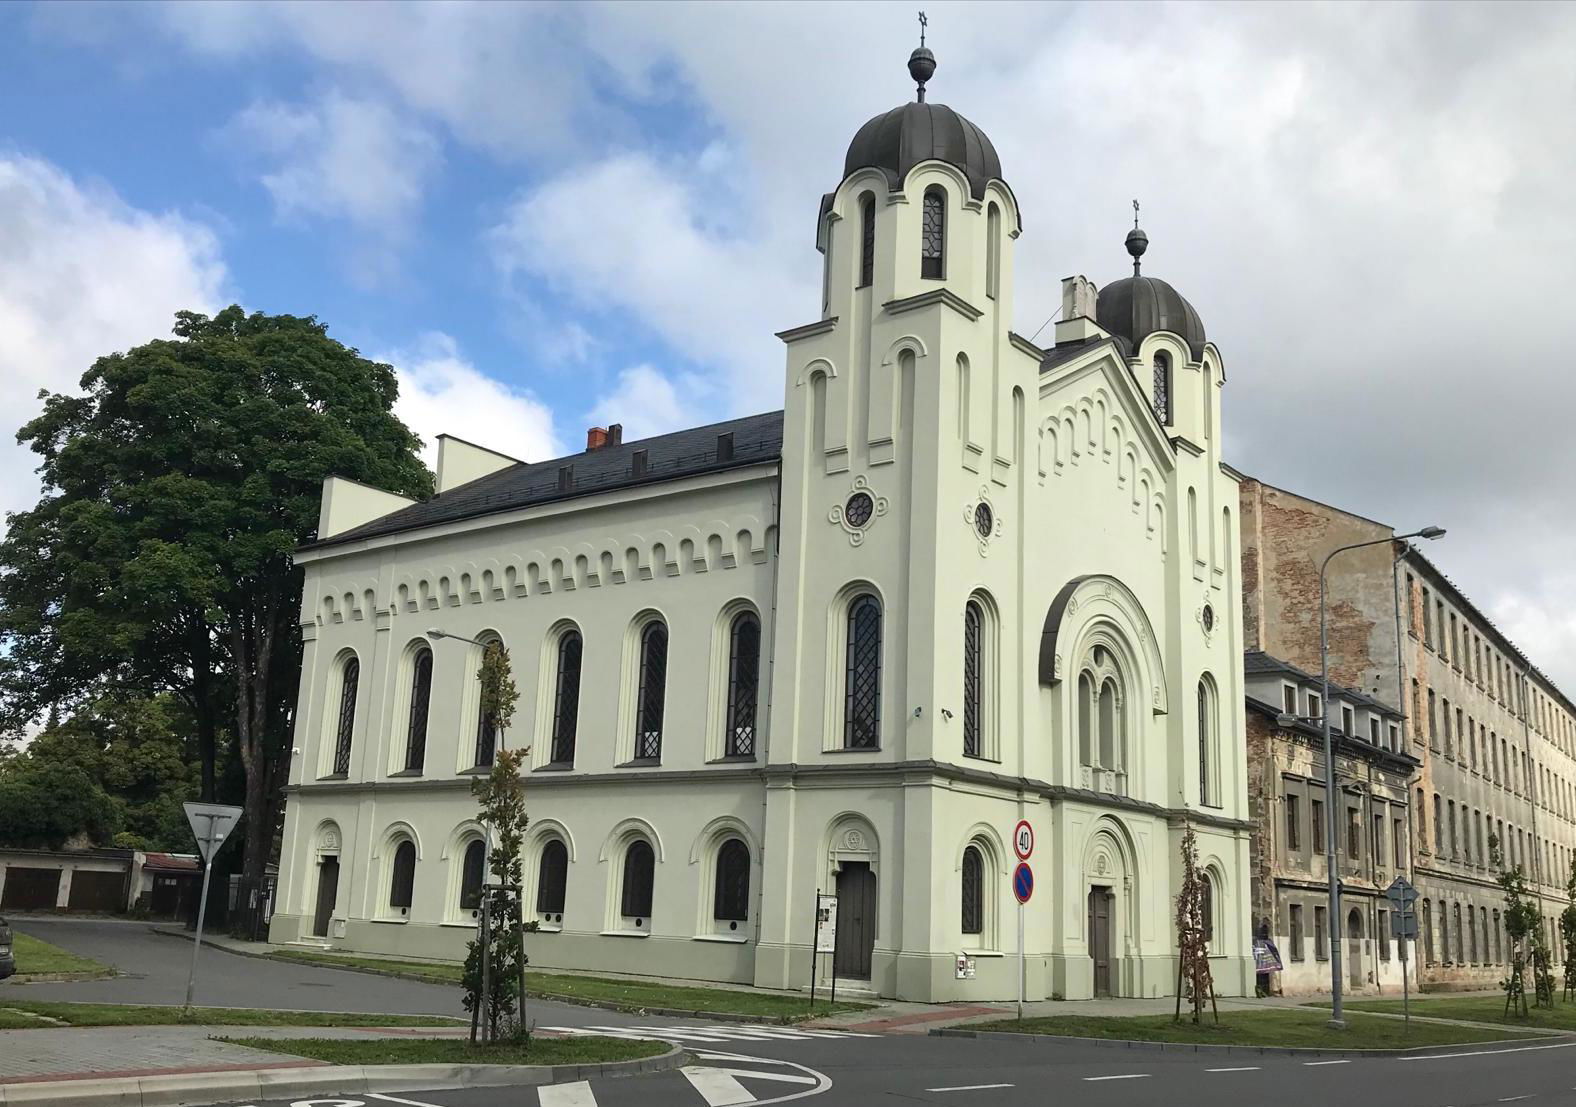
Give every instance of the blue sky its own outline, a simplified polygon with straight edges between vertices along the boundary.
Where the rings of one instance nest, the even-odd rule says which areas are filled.
[[[95,355],[166,333],[174,310],[223,306],[317,314],[337,337],[400,369],[403,417],[428,439],[446,430],[528,459],[578,447],[589,423],[622,420],[632,436],[781,405],[782,351],[771,332],[810,321],[819,311],[814,222],[819,195],[838,184],[846,142],[864,120],[912,95],[903,63],[915,39],[914,9],[902,4],[189,4],[0,5],[0,378],[6,414],[19,426],[39,388],[69,389]],[[1015,329],[1032,335],[1057,306],[1059,279],[1079,271],[1102,283],[1124,273],[1131,198],[1143,198],[1147,269],[1174,282],[1199,310],[1228,364],[1227,453],[1241,470],[1407,529],[1436,521],[1452,532],[1429,552],[1547,669],[1576,684],[1576,522],[1569,517],[1576,316],[1562,307],[1576,278],[1576,222],[1566,195],[1576,174],[1575,16],[1569,5],[935,4],[926,5],[940,67],[930,89],[991,134],[1025,216],[1016,256]],[[0,442],[0,510],[25,506],[37,492],[28,455]]]

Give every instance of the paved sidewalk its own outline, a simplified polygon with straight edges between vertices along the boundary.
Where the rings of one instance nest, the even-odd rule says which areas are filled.
[[[0,1084],[29,1081],[286,1068],[321,1065],[325,1062],[229,1044],[213,1038],[329,1038],[374,1039],[392,1036],[465,1036],[469,1029],[451,1025],[439,1027],[320,1027],[201,1025],[28,1029],[0,1031]]]

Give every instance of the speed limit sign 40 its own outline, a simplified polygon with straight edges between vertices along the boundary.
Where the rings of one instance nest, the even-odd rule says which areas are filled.
[[[1020,820],[1016,825],[1013,836],[1014,850],[1019,860],[1028,860],[1032,854],[1034,846],[1034,831],[1027,820]]]

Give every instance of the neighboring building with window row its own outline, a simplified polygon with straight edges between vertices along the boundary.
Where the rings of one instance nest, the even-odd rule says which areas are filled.
[[[1272,990],[1284,995],[1329,993],[1331,983],[1327,938],[1317,940],[1306,924],[1315,905],[1327,905],[1330,856],[1326,846],[1328,812],[1321,727],[1318,719],[1288,705],[1302,705],[1321,688],[1320,677],[1256,650],[1245,655],[1249,796],[1255,825],[1252,853],[1252,907],[1256,930],[1276,943],[1285,969],[1270,980]],[[1343,990],[1388,994],[1402,987],[1399,941],[1390,936],[1385,890],[1397,876],[1411,874],[1410,837],[1412,786],[1418,763],[1409,753],[1372,740],[1375,722],[1382,740],[1402,721],[1401,713],[1381,700],[1331,684],[1332,729],[1337,789],[1337,863],[1342,886]],[[1415,982],[1416,949],[1407,954]]]
[[[1066,280],[1053,346],[1044,350],[1010,331],[1019,209],[988,138],[949,107],[918,100],[872,119],[851,141],[839,184],[822,201],[815,244],[824,258],[821,316],[785,332],[784,410],[624,443],[619,427],[590,429],[584,452],[532,464],[441,435],[435,497],[419,504],[334,478],[326,481],[318,539],[302,549],[304,658],[274,941],[318,939],[338,949],[459,959],[473,930],[484,852],[469,786],[502,749],[528,749],[530,826],[523,856],[532,964],[803,988],[809,984],[816,891],[839,895],[838,946],[818,971],[837,970],[840,990],[931,1001],[1011,999],[1017,995],[1011,833],[1020,816],[1035,823],[1037,893],[1027,912],[1028,997],[1165,996],[1176,986],[1174,902],[1180,836],[1191,823],[1209,879],[1216,988],[1226,996],[1252,989],[1235,478],[1221,466],[1223,362],[1194,311],[1169,284],[1137,272],[1148,239],[1132,235],[1109,265],[1135,269],[1099,290],[1083,276]],[[476,673],[490,639],[509,649],[521,698],[512,725],[497,733],[480,714]]]

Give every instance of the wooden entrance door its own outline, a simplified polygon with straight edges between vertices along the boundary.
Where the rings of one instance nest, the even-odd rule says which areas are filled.
[[[876,928],[876,879],[867,862],[843,862],[837,877],[838,908],[834,966],[837,977],[868,980],[871,976],[872,954]]]
[[[329,923],[337,900],[337,886],[339,874],[339,860],[337,856],[324,857],[320,862],[317,903],[313,929],[313,935],[321,937],[328,936]]]
[[[1088,926],[1090,954],[1094,964],[1094,995],[1099,998],[1112,996],[1111,974],[1110,893],[1109,888],[1095,887],[1090,890],[1088,900]]]

